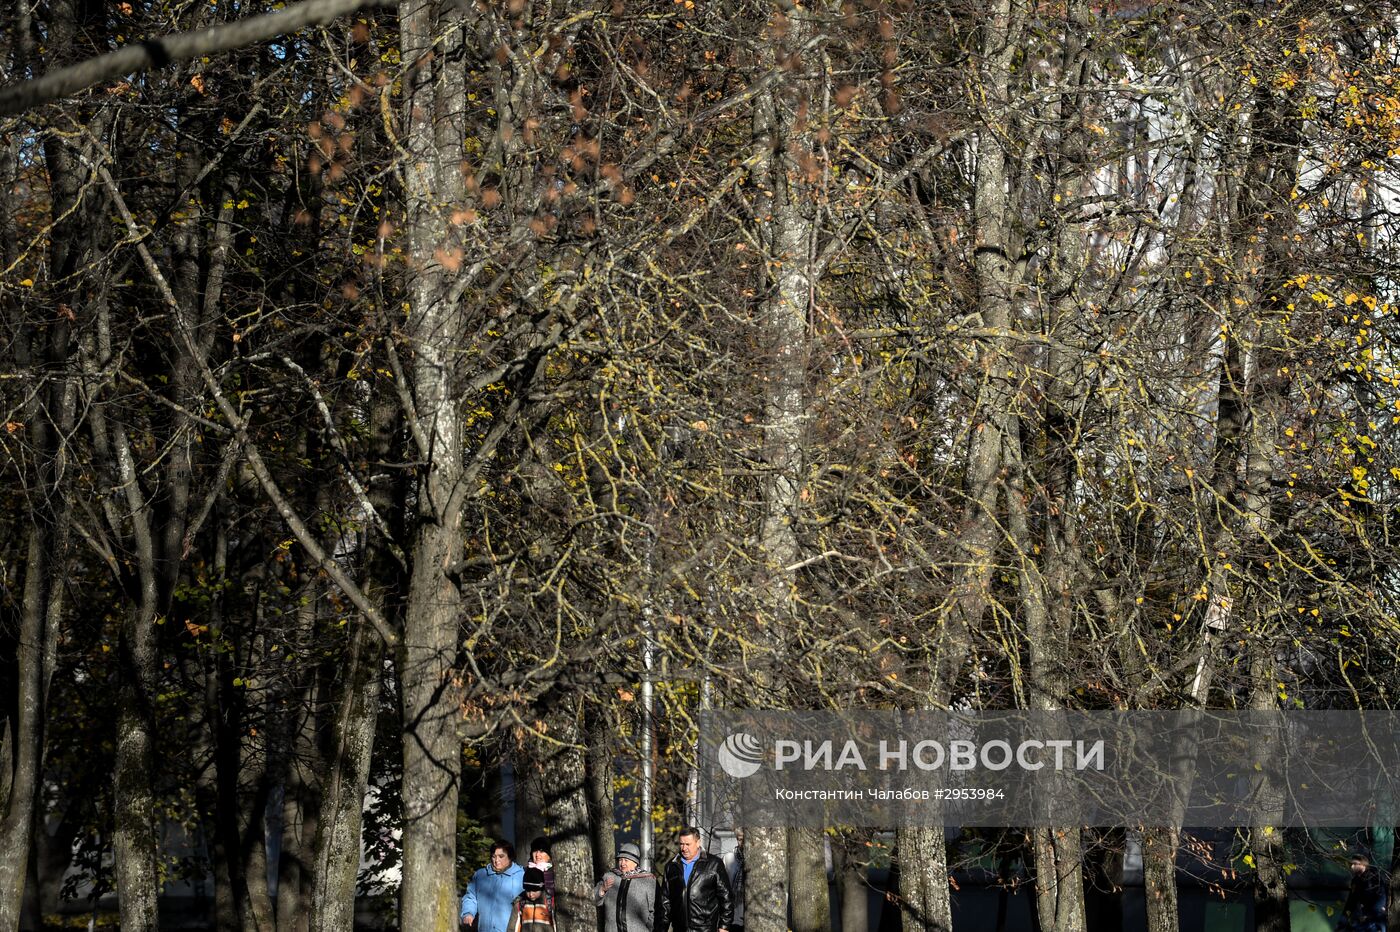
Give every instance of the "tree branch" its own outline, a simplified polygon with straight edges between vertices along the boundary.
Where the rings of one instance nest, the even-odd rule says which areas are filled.
[[[396,6],[395,0],[303,0],[277,11],[224,25],[132,43],[109,53],[0,90],[0,116],[11,116],[102,82],[180,61],[257,44],[311,26],[319,25],[366,8]]]
[[[119,214],[128,228],[142,262],[172,314],[178,334],[191,350],[204,381],[221,413],[233,428],[235,439],[241,443],[248,463],[265,494],[305,551],[374,627],[388,648],[398,645],[398,635],[363,589],[355,582],[330,552],[323,547],[279,487],[248,433],[248,426],[223,392],[205,360],[193,352],[194,343],[187,327],[182,309],[167,281],[144,242],[139,227],[121,195],[120,189],[103,163],[93,163],[94,167],[108,187]]]

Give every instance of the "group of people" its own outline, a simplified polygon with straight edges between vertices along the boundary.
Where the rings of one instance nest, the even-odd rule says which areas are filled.
[[[678,835],[678,853],[664,864],[658,874],[644,869],[641,848],[630,842],[619,847],[615,866],[593,887],[594,906],[602,911],[604,932],[743,932],[743,833],[736,833],[737,849],[722,859],[703,851],[699,829],[686,826]],[[544,932],[555,929],[555,886],[552,860],[547,839],[539,838],[531,842],[528,866],[516,864],[513,846],[501,840],[493,844],[489,865],[475,872],[462,899],[460,913],[462,924],[476,932]]]
[[[515,850],[508,842],[498,841],[492,845],[489,865],[475,872],[461,901],[460,914],[462,924],[478,932],[543,932],[553,930],[554,880],[552,860],[547,840],[538,837],[531,844],[530,860],[524,869],[515,862]]]
[[[659,875],[644,869],[640,847],[629,842],[619,847],[615,866],[593,888],[594,905],[602,912],[604,932],[743,932],[744,874],[742,829],[736,833],[737,848],[722,859],[702,851],[700,830],[687,826],[678,835],[678,853],[662,865]],[[516,863],[513,846],[501,840],[492,846],[489,865],[475,872],[461,900],[461,923],[475,932],[554,932],[555,884],[552,860],[547,840],[539,837],[530,844],[530,860],[525,868]],[[1350,857],[1352,878],[1340,928],[1352,932],[1385,932],[1387,891],[1384,881],[1364,851]]]

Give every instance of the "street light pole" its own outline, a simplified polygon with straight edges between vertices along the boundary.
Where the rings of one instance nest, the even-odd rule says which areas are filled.
[[[643,869],[650,870],[652,866],[653,850],[652,794],[654,774],[653,761],[654,697],[653,673],[654,649],[651,606],[647,604],[643,609],[642,616],[643,630],[643,672],[641,688],[642,712],[642,728],[641,745],[642,767],[640,843]]]

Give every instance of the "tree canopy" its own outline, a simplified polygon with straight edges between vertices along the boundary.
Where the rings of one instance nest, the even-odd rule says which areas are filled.
[[[1400,463],[1395,160],[1400,153],[1400,38],[1390,2],[912,0],[303,0],[299,3],[15,0],[0,18],[0,476],[0,686],[0,830],[13,857],[0,861],[0,928],[53,911],[70,861],[93,891],[115,890],[123,930],[155,930],[162,884],[211,877],[217,929],[351,929],[362,839],[395,877],[399,928],[455,929],[462,876],[501,824],[500,769],[517,774],[517,833],[556,837],[561,911],[570,928],[591,927],[590,885],[611,864],[618,799],[631,799],[648,745],[659,764],[653,810],[633,816],[672,829],[686,820],[696,716],[703,705],[785,709],[990,709],[1391,708],[1397,640],[1394,542]],[[870,861],[869,834],[836,825],[828,833],[750,832],[748,928],[829,929],[822,848]],[[1123,840],[1066,826],[1007,841],[1034,870],[1042,928],[1085,929],[1086,864]],[[937,831],[901,830],[897,840],[904,928],[952,928],[949,874],[962,856]],[[1286,928],[1292,856],[1266,815],[1239,839],[1259,927]],[[1141,825],[1152,932],[1176,928],[1178,862],[1199,846],[1174,829]],[[656,686],[654,736],[638,713],[643,680]]]

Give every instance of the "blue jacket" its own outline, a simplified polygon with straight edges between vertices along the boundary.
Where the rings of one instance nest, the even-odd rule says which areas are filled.
[[[489,867],[483,867],[474,874],[461,901],[460,916],[475,915],[477,932],[506,932],[514,899],[523,892],[524,869],[513,862],[504,872],[497,872]]]

